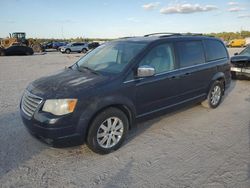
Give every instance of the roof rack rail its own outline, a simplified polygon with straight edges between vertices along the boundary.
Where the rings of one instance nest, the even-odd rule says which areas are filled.
[[[162,35],[167,36],[178,35],[182,35],[180,33],[176,33],[166,32],[160,32],[158,33],[152,33],[144,35],[144,37],[147,37],[155,35]]]
[[[124,39],[131,38],[135,38],[135,36],[126,36],[128,37],[123,37],[117,39]]]

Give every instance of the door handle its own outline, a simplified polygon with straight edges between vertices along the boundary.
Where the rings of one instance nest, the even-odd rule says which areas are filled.
[[[191,75],[191,73],[187,72],[189,73],[187,73],[180,75],[175,75],[169,78],[172,79],[179,79],[183,77],[186,77]]]

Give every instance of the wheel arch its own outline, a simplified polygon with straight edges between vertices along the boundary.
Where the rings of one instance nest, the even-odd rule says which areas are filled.
[[[109,108],[116,108],[120,110],[127,116],[129,123],[129,129],[132,129],[135,125],[135,108],[132,103],[133,102],[129,102],[127,99],[123,99],[121,98],[116,101],[111,102],[109,97],[105,99],[101,99],[98,103],[92,104],[87,108],[86,107],[85,112],[82,113],[82,117],[80,118],[79,125],[78,127],[83,134],[84,140],[86,140],[91,124],[96,116],[100,113]],[[85,118],[88,116],[90,118]],[[82,122],[81,120],[82,118]]]
[[[215,74],[212,78],[208,88],[207,89],[207,95],[213,83],[218,80],[219,81],[223,84],[223,95],[224,95],[226,83],[225,84],[226,77],[225,79],[225,75],[223,72],[219,72]]]

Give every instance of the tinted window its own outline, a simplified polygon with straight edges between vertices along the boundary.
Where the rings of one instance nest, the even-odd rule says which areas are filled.
[[[82,44],[80,43],[74,43],[73,46],[80,46]]]
[[[200,41],[185,41],[183,42],[177,42],[177,47],[178,55],[179,59],[180,67],[185,67],[200,64],[205,62],[205,58],[203,48],[202,42]]]
[[[224,58],[228,56],[226,50],[224,46],[220,41],[212,40],[205,40],[205,44],[206,50],[207,61],[211,61],[220,59]]]
[[[144,65],[148,65],[155,68],[156,73],[160,73],[169,71],[175,69],[174,58],[173,53],[173,49],[171,44],[163,44],[153,48],[143,59],[140,63],[140,66]]]

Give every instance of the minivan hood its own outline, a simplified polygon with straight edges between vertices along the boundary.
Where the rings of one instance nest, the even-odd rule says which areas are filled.
[[[38,79],[34,81],[28,86],[27,90],[31,92],[33,94],[39,96],[43,98],[69,98],[74,97],[79,95],[79,92],[83,92],[90,93],[91,88],[96,88],[101,84],[108,81],[111,77],[109,76],[97,75],[87,70],[83,72],[80,72],[76,70],[68,69],[66,69],[56,74]]]

